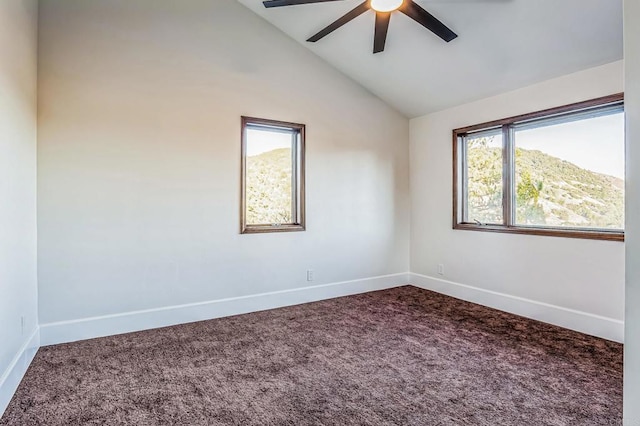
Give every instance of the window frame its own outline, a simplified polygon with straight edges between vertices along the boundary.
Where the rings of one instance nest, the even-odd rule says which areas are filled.
[[[246,234],[286,232],[306,231],[305,220],[305,144],[306,126],[303,124],[251,117],[241,116],[241,203],[240,210],[240,234]],[[246,188],[247,128],[261,128],[279,130],[291,133],[293,137],[297,137],[296,143],[292,143],[292,173],[295,178],[292,183],[292,216],[295,220],[291,223],[273,224],[251,224],[247,223],[246,209],[247,205]]]
[[[515,193],[514,189],[515,179],[515,145],[513,136],[517,126],[527,122],[541,121],[581,114],[590,111],[602,110],[620,105],[624,109],[624,93],[618,93],[612,95],[566,105],[456,129],[453,130],[453,229],[505,233],[615,241],[624,241],[624,229],[579,228],[526,225],[516,225]],[[466,150],[465,137],[470,134],[492,131],[502,131],[503,146],[503,224],[480,224],[463,220],[466,200],[465,169]]]

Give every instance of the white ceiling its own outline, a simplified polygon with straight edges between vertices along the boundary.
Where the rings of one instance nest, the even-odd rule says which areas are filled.
[[[621,59],[623,55],[622,26],[622,0],[415,0],[422,6],[455,31],[460,37],[447,44],[399,11],[392,15],[385,52],[372,55],[374,20],[374,11],[365,13],[316,43],[306,43],[306,39],[359,4],[363,0],[350,0],[266,9],[260,0],[238,0],[410,118],[528,85],[551,78]]]

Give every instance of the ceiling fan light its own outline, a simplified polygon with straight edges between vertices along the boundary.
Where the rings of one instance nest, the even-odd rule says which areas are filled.
[[[370,4],[372,9],[378,12],[391,12],[396,10],[402,6],[404,0],[371,0]]]

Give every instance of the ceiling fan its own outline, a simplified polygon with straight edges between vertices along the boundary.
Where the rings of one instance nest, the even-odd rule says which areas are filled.
[[[391,14],[396,11],[403,13],[423,26],[448,43],[458,36],[444,24],[412,0],[366,0],[307,40],[309,42],[316,42],[370,9],[374,10],[376,14],[375,21],[374,41],[373,54],[384,51]],[[343,1],[341,0],[268,0],[263,2],[264,6],[268,8],[335,1]]]

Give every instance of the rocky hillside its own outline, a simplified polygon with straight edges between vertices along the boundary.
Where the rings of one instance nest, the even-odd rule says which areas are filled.
[[[603,228],[624,228],[624,181],[618,178],[586,170],[571,163],[535,150],[516,149],[517,195],[517,223],[522,224],[557,226],[569,226]],[[500,180],[501,180],[500,149],[484,147],[469,149],[470,176],[476,176],[475,182],[470,182],[470,209],[470,220],[474,219],[471,215],[481,216],[480,222],[489,222],[496,219],[501,207]]]
[[[517,149],[516,154],[517,186],[516,190],[517,206],[517,220],[519,224],[577,227],[610,228],[624,228],[624,181],[618,178],[586,170],[571,163],[535,150]],[[285,148],[271,151],[247,158],[247,223],[258,224],[291,223],[291,194],[292,188],[291,165],[291,150]],[[501,191],[501,149],[483,146],[469,148],[469,221],[476,219],[483,223],[501,223]]]
[[[292,195],[292,158],[291,149],[283,148],[270,151],[254,156],[247,157],[247,224],[261,224],[292,223],[291,205]]]
[[[588,226],[602,228],[623,228],[624,220],[624,181],[618,178],[593,172],[579,167],[571,163],[551,156],[538,151],[518,150],[516,154],[516,165],[522,179],[518,182],[519,198],[522,198],[523,188],[530,184],[541,186],[537,201],[539,209],[543,211],[544,223],[548,225],[575,226]],[[525,200],[530,205],[535,204],[533,199]],[[520,212],[523,220],[527,216],[525,211]],[[536,223],[536,216],[534,211],[532,220]]]

